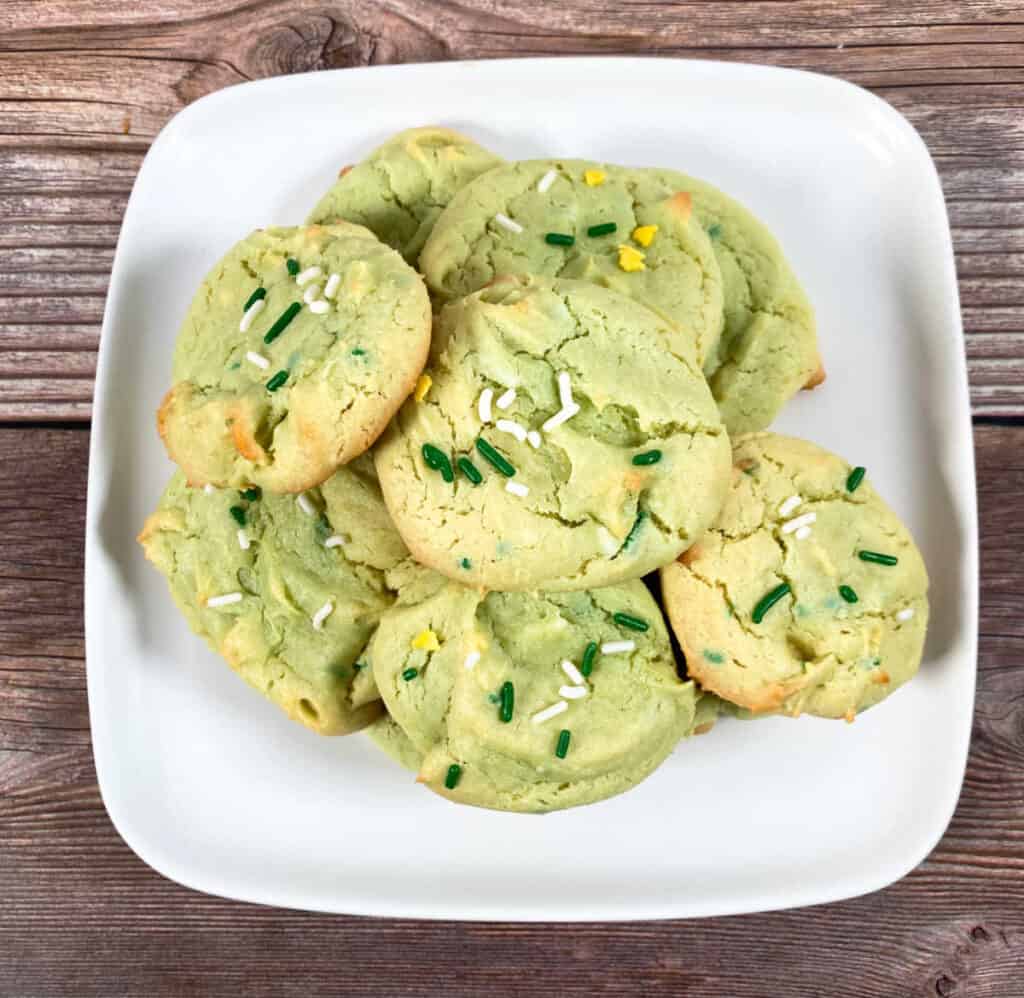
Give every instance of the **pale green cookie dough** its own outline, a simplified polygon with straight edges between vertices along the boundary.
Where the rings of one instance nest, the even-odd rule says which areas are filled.
[[[330,223],[340,219],[364,225],[413,265],[437,218],[458,190],[482,173],[502,163],[501,159],[462,135],[442,127],[421,127],[407,130],[394,135],[357,165],[343,169],[338,179],[324,195],[309,216],[308,223]]]
[[[585,282],[505,279],[444,309],[437,322],[426,376],[432,380],[423,401],[409,400],[374,450],[387,508],[412,553],[421,563],[464,583],[497,590],[591,588],[640,577],[671,560],[696,540],[716,516],[728,487],[731,448],[690,345],[679,345],[664,319],[623,295]],[[556,427],[543,428],[563,408],[559,379],[567,376],[577,413]],[[423,447],[438,448],[454,471],[453,482],[426,464]],[[496,448],[510,464],[504,475],[480,454],[480,438]],[[492,396],[490,421],[481,422],[481,395]],[[533,442],[518,439],[505,421],[515,421],[518,433],[537,433]],[[477,485],[458,464],[467,460],[482,480]],[[516,397],[504,410],[499,404],[511,389]]]
[[[384,722],[370,736],[406,767],[418,764],[418,780],[432,790],[457,802],[507,811],[544,812],[594,802],[629,789],[650,774],[694,727],[695,689],[676,675],[667,632],[656,604],[640,581],[598,590],[559,594],[481,593],[420,569],[426,584],[403,587],[395,607],[387,612],[366,654],[393,723],[404,732],[405,740]],[[561,666],[564,660],[580,668],[588,643],[633,642],[636,647],[615,653],[597,651],[589,677],[574,677]],[[647,631],[632,630],[614,621],[616,613],[625,613],[646,623]],[[502,720],[502,690],[507,682],[512,690],[508,721]],[[560,702],[567,704],[560,714],[538,722],[535,715]],[[571,734],[564,759],[555,753],[563,729]]]
[[[715,355],[707,359],[705,370],[730,435],[760,430],[768,426],[786,401],[802,388],[813,388],[824,378],[812,306],[776,240],[766,227],[742,205],[708,183],[675,171],[662,169],[649,171],[666,185],[691,195],[694,215],[708,233],[722,274],[725,324]]]
[[[491,170],[461,190],[441,215],[421,255],[420,266],[432,291],[448,301],[478,290],[497,276],[511,274],[584,279],[614,289],[654,308],[679,327],[679,335],[695,344],[699,361],[715,355],[723,321],[723,295],[720,271],[709,239],[691,209],[690,198],[653,173],[582,160],[538,160],[510,164]],[[638,226],[658,226],[648,247],[633,237]],[[550,232],[574,237],[573,246],[550,245],[544,237]],[[613,222],[617,229],[610,234],[588,235],[589,228]],[[626,270],[631,260],[644,269]],[[622,246],[626,247],[626,260],[620,263]],[[552,180],[542,192],[546,176]]]
[[[322,734],[344,734],[365,726],[382,712],[372,675],[359,658],[392,598],[384,574],[407,555],[388,518],[369,457],[358,459],[304,497],[305,511],[294,496],[263,495],[249,500],[233,489],[207,491],[189,487],[177,472],[138,538],[148,559],[166,576],[173,598],[195,632],[203,637],[243,678],[294,719]],[[210,606],[207,600],[228,596],[227,604]],[[233,506],[246,524],[242,528],[231,513]]]
[[[252,482],[275,492],[297,492],[320,483],[372,444],[415,384],[427,354],[430,337],[430,303],[422,280],[399,256],[362,227],[343,224],[258,230],[235,246],[203,280],[181,328],[174,355],[173,384],[158,412],[158,429],[170,455],[192,484],[229,486]],[[264,297],[244,319],[247,303],[262,288]]]
[[[806,441],[761,432],[735,440],[733,484],[717,524],[681,558],[661,571],[663,602],[674,631],[686,655],[688,672],[703,688],[753,712],[805,713],[847,720],[880,701],[914,675],[920,663],[928,619],[927,570],[908,530],[875,492],[867,476],[852,492],[847,483],[852,470],[848,462]],[[757,622],[755,609],[765,596],[784,584],[790,587]],[[862,558],[862,551],[897,559],[893,566]]]
[[[364,729],[365,733],[376,746],[401,767],[414,773],[418,772],[423,756],[398,724],[389,715],[384,714]]]

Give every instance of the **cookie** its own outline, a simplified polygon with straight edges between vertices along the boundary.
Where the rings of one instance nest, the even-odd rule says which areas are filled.
[[[773,234],[741,204],[708,183],[671,170],[651,170],[664,185],[686,192],[691,198],[695,217],[708,234],[722,275],[724,304],[724,328],[715,353],[704,366],[725,424],[731,435],[761,430],[769,426],[785,402],[802,388],[812,388],[824,380],[824,370],[819,354],[813,308]]]
[[[723,321],[723,295],[720,271],[708,236],[693,213],[690,197],[653,173],[582,160],[538,160],[510,164],[493,169],[462,189],[451,201],[435,225],[420,258],[420,267],[433,293],[448,301],[478,290],[498,276],[512,274],[584,279],[614,289],[654,308],[680,327],[680,335],[695,342],[699,361],[715,355]]]
[[[258,230],[235,246],[210,272],[198,290],[179,333],[173,364],[174,384],[159,409],[157,425],[169,453],[191,483],[230,486],[255,484],[274,492],[298,492],[325,481],[337,468],[368,449],[415,385],[430,344],[430,302],[421,279],[402,259],[363,227],[342,223],[336,225]]]
[[[677,561],[661,570],[663,601],[670,623],[685,653],[689,674],[705,689],[755,713],[809,714],[852,720],[856,714],[882,700],[914,675],[920,663],[928,618],[927,568],[908,530],[878,496],[864,472],[810,442],[762,432],[735,440],[733,484],[717,524]]]
[[[344,220],[365,226],[414,265],[436,219],[458,190],[481,174],[501,164],[501,159],[462,135],[441,127],[412,128],[394,135],[355,166],[344,168],[336,181],[320,200],[308,218],[308,223],[329,223]]]
[[[405,549],[389,521],[369,458],[364,456],[339,471],[321,486],[299,497],[275,495],[250,488],[244,491],[191,488],[178,471],[138,537],[147,557],[167,579],[173,597],[191,627],[249,683],[296,720],[322,734],[342,734],[362,728],[382,712],[372,675],[359,658],[393,596],[387,587],[384,573],[406,557]]]
[[[714,521],[728,487],[731,449],[690,344],[679,344],[669,323],[628,297],[587,282],[508,278],[446,307],[437,321],[423,391],[404,406],[374,451],[383,492],[394,521],[414,556],[422,563],[463,583],[499,590],[592,588],[639,577],[676,557]]]
[[[406,767],[418,764],[418,780],[430,789],[457,802],[506,811],[543,812],[590,803],[627,790],[649,775],[693,728],[695,697],[693,685],[676,676],[667,630],[656,605],[641,581],[599,590],[559,594],[481,593],[419,568],[422,585],[403,586],[397,604],[386,613],[366,653],[391,720],[378,722],[370,737]]]

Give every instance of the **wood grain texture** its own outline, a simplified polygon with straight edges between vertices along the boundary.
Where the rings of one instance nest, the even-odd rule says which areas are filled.
[[[842,76],[871,89],[900,109],[921,132],[935,157],[948,199],[960,280],[974,411],[985,416],[1024,416],[1024,3],[920,0],[908,3],[768,0],[752,3],[580,0],[562,4],[490,0],[462,3],[397,0],[377,4],[355,0],[152,0],[0,0],[0,420],[86,420],[109,267],[120,221],[136,171],[151,140],[171,115],[206,93],[234,83],[285,73],[394,62],[581,53],[633,53],[774,63]]]
[[[1024,607],[1019,566],[1024,550],[1020,495],[1024,492],[1024,426],[976,427],[982,525],[983,600],[977,712],[963,795],[951,825],[934,853],[907,878],[884,891],[848,902],[788,912],[688,922],[550,926],[436,923],[322,916],[226,902],[178,887],[146,868],[119,839],[102,807],[92,765],[83,662],[82,590],[84,502],[88,436],[86,429],[0,428],[0,515],[7,529],[0,551],[0,966],[0,996],[146,996],[246,995],[515,996],[525,995],[616,996],[686,995],[692,998],[763,998],[767,996],[1019,998],[1024,992]]]

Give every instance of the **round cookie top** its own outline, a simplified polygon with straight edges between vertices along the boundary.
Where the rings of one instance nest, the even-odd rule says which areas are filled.
[[[437,321],[424,386],[402,409],[374,451],[385,499],[405,543],[421,563],[465,583],[498,590],[591,588],[639,577],[668,562],[692,543],[715,518],[728,487],[730,448],[707,385],[686,344],[680,353],[666,321],[624,295],[584,282],[507,278],[444,309]]]
[[[754,712],[806,713],[847,720],[881,700],[916,673],[921,658],[928,616],[926,566],[908,530],[882,501],[860,469],[806,441],[761,432],[735,440],[733,484],[717,524],[677,561],[661,570],[663,602],[672,627],[685,652],[689,674],[705,689]]]
[[[584,279],[614,289],[654,308],[680,327],[679,336],[694,341],[699,361],[715,355],[723,321],[721,275],[709,240],[692,211],[691,198],[653,173],[582,160],[536,160],[510,164],[493,169],[460,190],[437,221],[419,260],[429,287],[443,299],[454,299],[478,290],[498,276],[512,274]]]
[[[309,216],[308,223],[329,223],[344,220],[364,225],[413,265],[437,218],[458,190],[482,173],[502,163],[501,159],[457,132],[438,127],[412,128],[394,135],[355,166],[344,168],[336,181],[320,200]]]
[[[631,788],[654,770],[693,727],[695,689],[676,675],[667,631],[656,604],[640,581],[598,590],[558,594],[480,593],[418,568],[419,580],[401,589],[398,603],[386,613],[366,654],[392,720],[405,736],[386,723],[372,737],[405,766],[418,765],[418,779],[432,790],[458,802],[507,811],[542,812],[595,802]]]
[[[714,356],[708,358],[705,369],[724,422],[731,435],[764,429],[772,422],[784,403],[803,387],[813,387],[825,378],[818,349],[814,311],[775,237],[744,206],[710,184],[677,171],[660,169],[650,171],[662,184],[690,195],[695,217],[708,234],[723,279],[724,327]]]
[[[426,358],[430,337],[430,304],[422,279],[396,254],[362,227],[340,222],[336,225],[258,230],[235,246],[204,279],[181,328],[174,355],[173,384],[158,413],[158,428],[170,455],[192,483],[225,486],[256,484],[275,492],[298,492],[321,482],[371,445],[411,390]]]
[[[342,734],[363,727],[381,712],[370,669],[362,669],[359,657],[392,599],[384,574],[407,554],[387,515],[368,456],[340,470],[320,487],[298,497],[275,495],[252,488],[243,491],[191,488],[178,471],[138,537],[147,557],[167,579],[173,597],[189,623],[246,680],[296,720],[322,734]]]

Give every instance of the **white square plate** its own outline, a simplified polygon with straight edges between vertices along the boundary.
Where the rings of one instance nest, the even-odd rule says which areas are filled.
[[[629,919],[735,913],[829,901],[881,888],[924,859],[948,824],[961,786],[972,716],[977,630],[977,542],[972,441],[962,332],[949,230],[940,185],[925,146],[908,122],[880,99],[841,81],[796,71],[708,62],[601,58],[420,65],[327,72],[244,84],[203,98],[172,119],[146,156],[126,212],[110,284],[97,377],[87,516],[86,621],[89,696],[96,766],[106,808],[123,838],[152,868],[185,885],[231,898],[324,911],[443,918],[549,920]],[[300,222],[343,163],[357,160],[393,131],[435,121],[462,130],[506,157],[583,156],[630,164],[674,166],[709,179],[742,200],[777,233],[817,308],[828,382],[791,403],[777,425],[866,465],[880,490],[910,524],[931,570],[934,615],[920,678],[851,726],[806,718],[722,723],[711,735],[689,741],[638,789],[605,803],[539,818],[456,807],[421,789],[362,737],[322,739],[288,720],[246,686],[190,633],[133,538],[172,471],[154,430],[154,410],[169,383],[172,341],[196,285],[222,252],[256,226]]]

